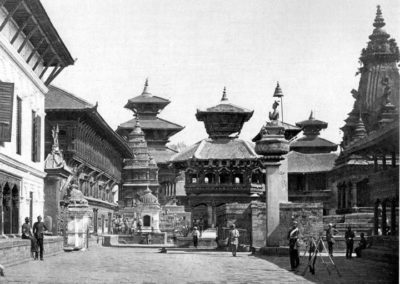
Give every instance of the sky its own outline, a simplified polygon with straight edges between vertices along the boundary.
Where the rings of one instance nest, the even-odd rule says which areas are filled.
[[[196,120],[195,115],[197,109],[203,109],[219,104],[225,85],[230,103],[254,110],[253,117],[244,125],[240,138],[250,141],[265,123],[272,108],[274,88],[279,80],[283,93],[284,121],[292,124],[307,119],[312,109],[315,118],[328,122],[328,129],[321,131],[321,137],[340,144],[342,134],[340,130],[354,102],[350,90],[358,88],[359,77],[354,75],[360,66],[359,59],[361,49],[365,47],[373,28],[372,24],[376,13],[376,5],[381,4],[387,32],[400,43],[400,0],[354,0],[350,1],[332,0],[278,0],[274,1],[196,0],[42,0],[45,9],[72,56],[77,59],[74,65],[67,67],[52,83],[94,104],[98,102],[98,111],[114,130],[122,123],[132,118],[132,111],[123,108],[128,99],[141,94],[145,79],[149,77],[149,90],[153,95],[168,98],[171,102],[162,112],[159,117],[186,127],[171,138],[171,143],[183,142],[189,145],[207,137],[203,123]]]

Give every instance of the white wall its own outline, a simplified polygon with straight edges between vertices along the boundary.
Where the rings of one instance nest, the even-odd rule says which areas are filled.
[[[40,63],[34,73],[31,67],[36,63],[37,57],[32,59],[29,66],[25,60],[29,55],[32,47],[29,43],[19,55],[17,49],[25,38],[21,34],[12,47],[10,41],[18,28],[11,21],[0,34],[0,80],[6,82],[10,82],[15,84],[13,110],[12,133],[11,142],[0,143],[0,171],[5,171],[22,179],[22,185],[20,189],[20,206],[19,223],[22,224],[25,217],[29,216],[29,204],[30,202],[29,193],[33,191],[33,219],[36,220],[37,215],[43,215],[44,195],[44,139],[45,113],[44,104],[45,94],[49,90],[38,77],[43,67]],[[40,162],[33,162],[31,159],[32,143],[32,110],[42,117],[41,142],[41,155]],[[22,124],[21,155],[16,154],[16,127],[17,119],[16,115],[17,101],[17,96],[22,99]],[[2,22],[5,16],[4,10],[0,10],[0,22]]]

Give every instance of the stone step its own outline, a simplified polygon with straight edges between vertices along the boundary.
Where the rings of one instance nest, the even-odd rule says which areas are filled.
[[[363,218],[372,218],[374,217],[374,213],[353,213],[349,214],[345,214],[345,220],[349,220]]]

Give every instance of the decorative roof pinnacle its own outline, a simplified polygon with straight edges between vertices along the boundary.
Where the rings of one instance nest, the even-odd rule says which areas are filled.
[[[309,120],[315,120],[314,116],[313,115],[313,110],[311,110],[309,118]]]
[[[382,13],[380,5],[377,5],[377,9],[376,16],[374,21],[373,26],[377,28],[381,28],[381,27],[385,26],[384,18],[382,17]]]
[[[279,81],[277,81],[277,84],[274,92],[273,97],[277,97],[279,98],[284,96],[281,88],[279,84]]]
[[[223,90],[223,94],[221,100],[222,101],[228,101],[228,99],[226,93],[226,88],[225,86]]]
[[[151,95],[148,91],[148,78],[146,78],[143,91],[142,94],[143,95]]]

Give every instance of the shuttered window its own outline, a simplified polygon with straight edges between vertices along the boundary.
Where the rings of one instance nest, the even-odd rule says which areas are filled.
[[[36,112],[32,111],[32,148],[31,146],[32,152],[32,161],[36,162],[40,162],[41,150],[41,117],[37,115],[36,116]]]
[[[0,82],[0,142],[11,142],[12,122],[13,107],[14,85],[13,83]]]
[[[40,162],[41,150],[41,117],[37,115],[36,116],[36,112],[32,111],[32,157],[32,161],[36,162]]]
[[[32,129],[31,146],[31,158],[35,163],[36,157],[36,123],[35,125],[36,119],[35,121],[36,116],[36,112],[34,111],[32,111]]]
[[[22,99],[18,97],[17,98],[17,115],[16,134],[16,153],[20,155],[21,154],[21,150],[22,128]]]

